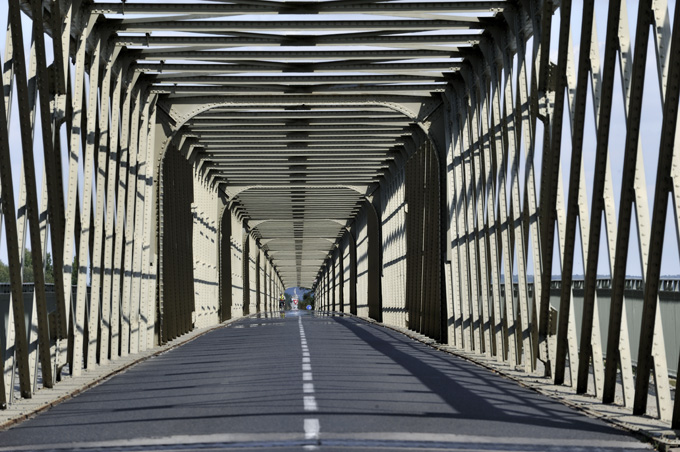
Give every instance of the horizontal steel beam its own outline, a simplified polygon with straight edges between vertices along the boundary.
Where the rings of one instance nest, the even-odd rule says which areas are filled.
[[[408,125],[412,122],[404,116],[374,117],[368,116],[314,117],[310,116],[306,117],[275,117],[271,118],[257,117],[230,117],[208,116],[197,116],[193,118],[185,123],[185,127],[208,127],[213,126],[217,128],[226,125],[258,124],[267,125],[290,126],[304,126],[318,124],[325,124],[329,125],[340,124],[358,124],[366,126],[375,124],[380,125],[386,124],[395,125]]]
[[[321,141],[340,136],[343,136],[342,141],[352,141],[353,138],[370,137],[384,137],[387,139],[406,139],[404,134],[397,134],[395,129],[387,131],[382,130],[376,131],[369,128],[359,131],[346,130],[318,131],[289,131],[285,130],[275,131],[259,131],[255,128],[248,131],[220,131],[217,128],[213,129],[205,129],[200,131],[193,129],[184,133],[185,137],[190,137],[199,138],[213,134],[216,136],[228,138],[230,137],[237,138],[241,140],[250,140],[254,138],[258,140],[283,139],[298,141],[306,139],[313,139]],[[404,128],[400,130],[404,133]]]
[[[302,74],[316,72],[330,72],[357,71],[378,74],[390,73],[401,74],[406,72],[426,74],[434,73],[437,77],[441,77],[441,73],[458,71],[462,66],[462,62],[453,60],[442,62],[418,63],[414,62],[370,64],[366,63],[346,63],[327,65],[320,63],[293,63],[271,64],[230,64],[218,63],[214,64],[194,63],[139,63],[134,66],[134,71],[153,74],[172,73],[210,74],[227,74],[256,72],[263,73],[281,73],[285,72]]]
[[[249,125],[231,125],[227,122],[221,125],[224,132],[236,132],[240,131],[249,132],[258,130],[262,132],[283,132],[287,133],[300,132],[307,132],[311,133],[323,131],[351,131],[364,132],[368,131],[397,133],[402,134],[408,132],[408,128],[400,127],[382,126],[366,126],[362,124],[349,124],[301,125],[297,127],[292,124],[285,126],[272,126],[263,131],[261,126]],[[189,130],[194,133],[211,132],[216,130],[213,126],[212,128],[199,126],[194,126]]]
[[[382,110],[345,109],[327,110],[312,109],[304,110],[257,111],[250,110],[225,110],[221,108],[216,108],[196,115],[193,119],[216,119],[247,118],[256,119],[260,118],[269,119],[287,119],[310,118],[314,119],[325,118],[345,118],[362,117],[394,119],[404,118],[403,114],[394,111]]]
[[[210,165],[210,168],[221,171],[228,172],[233,170],[242,171],[248,171],[271,170],[279,172],[289,170],[295,172],[305,168],[319,171],[327,169],[333,171],[337,171],[348,172],[348,165],[341,165],[336,162],[323,162],[285,163],[274,163],[262,162],[258,163],[252,162],[212,162],[208,161],[205,165]],[[388,168],[390,166],[379,162],[371,161],[366,162],[358,161],[351,165],[353,171],[355,169],[363,171]]]
[[[341,177],[337,175],[327,175],[328,179],[324,179],[325,176],[319,175],[307,175],[302,173],[288,174],[282,174],[279,172],[272,172],[272,174],[267,174],[266,181],[269,182],[276,181],[287,182],[299,180],[310,180],[317,181],[332,180],[336,182],[353,183],[360,181],[370,181],[377,180],[377,178],[366,175],[354,176],[356,175],[344,175]],[[254,178],[252,174],[230,174],[227,178],[231,180],[244,180],[251,181],[252,184],[257,184],[259,180],[258,178]],[[215,176],[218,178],[221,176]]]
[[[240,158],[230,158],[219,161],[215,159],[214,163],[218,164],[235,165],[255,165],[264,163],[276,166],[307,165],[335,165],[351,163],[374,164],[384,164],[384,158],[378,157],[363,159],[359,162],[353,157],[346,157],[334,158],[330,155],[329,158],[317,158],[299,162],[292,162],[286,159],[282,160],[271,159],[266,156],[260,156],[256,159],[250,159],[246,157]]]
[[[231,31],[252,31],[259,30],[293,32],[298,32],[302,30],[331,31],[365,31],[382,30],[403,33],[410,31],[461,30],[482,29],[482,25],[478,17],[465,17],[461,16],[451,20],[334,20],[312,21],[287,20],[271,21],[229,20],[170,20],[156,21],[120,20],[108,19],[105,24],[118,32],[137,32],[146,33],[156,31],[189,32],[202,32],[227,33]]]
[[[240,145],[231,143],[222,145],[217,144],[210,146],[206,146],[210,151],[199,152],[199,155],[208,156],[218,156],[222,154],[227,155],[229,151],[236,151],[244,153],[250,152],[255,153],[266,153],[278,154],[282,153],[290,155],[295,155],[299,151],[326,151],[330,152],[341,151],[352,151],[356,152],[361,151],[377,153],[385,153],[394,148],[393,143],[385,143],[384,147],[374,144],[365,146],[358,149],[356,145],[329,145],[325,143],[317,145],[313,143],[305,146],[292,142],[289,146],[282,145],[278,143],[273,143],[270,145],[261,144],[257,146],[252,146],[252,143],[244,143]]]
[[[402,85],[374,86],[370,85],[344,86],[340,87],[321,85],[316,87],[308,86],[292,86],[268,87],[264,89],[260,87],[236,86],[174,86],[154,85],[148,90],[152,94],[189,95],[202,95],[207,93],[218,95],[227,95],[253,93],[260,95],[274,95],[286,93],[299,94],[331,94],[335,92],[344,94],[348,93],[357,94],[392,94],[396,93],[405,96],[421,97],[425,93],[440,93],[445,91],[445,87],[437,85]]]
[[[200,138],[201,142],[205,147],[201,153],[208,153],[212,146],[217,143],[233,145],[239,143],[242,145],[251,146],[264,140],[268,143],[282,144],[287,143],[303,143],[308,144],[319,143],[319,145],[327,145],[338,141],[337,137],[325,136],[327,137],[292,136],[264,137],[254,134],[248,137],[221,134],[219,135],[201,134],[196,138]],[[393,147],[403,143],[405,138],[393,135],[385,137],[381,142],[369,141],[365,138],[372,136],[369,134],[363,134],[365,135],[343,138],[343,143],[351,143],[355,145],[373,146],[381,143]]]
[[[165,49],[149,48],[130,52],[137,61],[172,60],[199,60],[220,61],[245,61],[260,60],[287,61],[296,60],[300,61],[337,60],[368,60],[372,61],[437,58],[462,58],[459,53],[448,50],[422,49],[400,50],[314,50],[310,51],[290,50],[268,51],[218,50],[198,50],[186,51],[182,50],[170,51]]]
[[[95,14],[142,14],[146,15],[155,14],[191,14],[220,16],[250,14],[316,14],[383,13],[392,14],[401,12],[478,13],[487,13],[501,11],[508,5],[505,1],[464,1],[460,2],[415,2],[393,3],[353,3],[331,2],[312,3],[308,2],[263,2],[248,4],[228,3],[218,4],[186,3],[169,3],[165,2],[153,3],[95,3],[90,6],[90,13]]]
[[[245,85],[251,86],[266,85],[322,85],[337,84],[341,85],[350,84],[363,84],[432,82],[442,83],[447,81],[446,77],[433,74],[427,75],[400,74],[396,73],[379,75],[362,74],[352,75],[292,75],[285,73],[274,73],[264,76],[218,75],[207,76],[201,75],[185,75],[174,73],[159,73],[155,74],[147,74],[148,82],[156,84],[170,83],[201,84],[224,84],[232,86]]]
[[[247,36],[202,36],[151,36],[117,35],[113,39],[113,43],[120,46],[132,47],[171,46],[185,46],[215,48],[253,46],[282,46],[293,47],[336,46],[359,45],[392,46],[399,48],[423,48],[428,45],[435,45],[437,49],[457,47],[478,45],[482,40],[482,33],[454,34],[445,34],[381,35],[363,36],[359,34],[311,35],[295,34],[277,35],[252,33]]]
[[[212,163],[218,166],[228,166],[234,163],[244,162],[249,162],[256,165],[266,162],[276,163],[279,166],[303,166],[308,163],[318,163],[324,162],[331,163],[350,163],[361,160],[366,163],[377,164],[388,164],[395,159],[392,154],[384,153],[340,152],[336,154],[329,152],[318,152],[315,154],[307,154],[303,156],[299,154],[291,155],[287,155],[283,153],[276,154],[264,151],[257,153],[259,158],[255,159],[249,159],[248,153],[232,153],[212,154],[209,156],[201,156],[200,160],[204,164]]]

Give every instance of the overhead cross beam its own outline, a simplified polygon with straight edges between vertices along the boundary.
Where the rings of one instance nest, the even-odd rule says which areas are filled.
[[[152,94],[159,96],[159,103],[177,123],[176,135],[195,141],[186,152],[201,176],[228,197],[257,238],[279,242],[291,239],[300,244],[294,258],[284,261],[271,256],[281,275],[302,275],[306,244],[315,239],[314,219],[334,218],[339,221],[324,224],[322,248],[328,251],[366,201],[365,194],[374,190],[399,159],[405,157],[414,135],[422,132],[414,123],[427,117],[439,106],[448,82],[461,68],[467,51],[484,40],[483,32],[508,5],[504,1],[380,2],[232,2],[228,3],[91,2],[88,12],[99,17],[98,26],[110,32],[110,41]],[[292,235],[291,225],[257,223],[266,217],[311,224]],[[305,278],[292,281],[285,276],[286,284],[311,286],[314,272],[304,270]],[[320,189],[323,185],[339,188]]]
[[[403,12],[411,14],[420,12],[459,13],[489,13],[502,11],[506,6],[506,1],[417,2],[390,3],[382,2],[366,2],[362,3],[348,2],[332,2],[316,3],[301,1],[277,2],[265,1],[254,3],[205,4],[199,3],[134,3],[128,4],[100,2],[90,6],[90,12],[96,14],[190,14],[223,16],[230,15],[263,14],[345,14],[353,13],[392,14]]]

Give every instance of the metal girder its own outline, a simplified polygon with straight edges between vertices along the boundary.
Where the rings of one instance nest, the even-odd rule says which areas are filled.
[[[207,157],[212,162],[218,163],[241,162],[248,162],[255,163],[259,161],[278,162],[286,162],[289,164],[302,164],[306,162],[322,161],[353,162],[360,158],[364,161],[382,161],[389,160],[395,157],[389,157],[385,159],[384,153],[374,152],[351,152],[335,153],[333,156],[323,152],[314,152],[298,153],[294,156],[290,156],[285,154],[277,155],[269,153],[251,160],[252,153],[246,153],[230,151],[231,152],[213,154]]]
[[[480,13],[502,11],[506,5],[506,1],[462,1],[460,2],[422,2],[386,3],[321,3],[317,4],[305,2],[260,2],[256,4],[207,4],[185,3],[161,3],[157,4],[149,3],[130,4],[110,3],[97,3],[90,6],[90,12],[98,14],[179,14],[222,15],[262,14],[298,14],[379,13],[393,14],[399,12],[409,12]]]
[[[368,107],[381,107],[385,110],[396,111],[414,120],[422,120],[434,112],[441,104],[441,99],[424,96],[378,95],[367,96],[346,94],[326,95],[315,94],[302,96],[295,94],[269,95],[253,95],[211,96],[170,96],[160,99],[159,103],[180,126],[188,120],[208,110],[222,108],[226,106],[250,110],[254,109],[297,110],[302,110],[306,111],[318,109],[326,111],[330,109],[344,109],[351,108],[364,109]]]
[[[406,141],[408,138],[402,135],[395,139],[395,130],[378,130],[372,129],[356,130],[347,130],[344,128],[339,130],[315,131],[296,131],[282,130],[278,132],[268,131],[259,131],[254,128],[249,131],[224,131],[216,132],[214,129],[202,131],[193,130],[190,134],[191,137],[199,138],[205,134],[209,137],[212,135],[225,138],[235,138],[240,140],[257,141],[261,141],[265,137],[267,141],[274,140],[287,140],[292,139],[296,141],[302,141],[311,140],[336,142],[338,137],[342,137],[343,142],[361,140],[365,137],[370,137],[377,138],[382,137],[395,140]]]
[[[13,301],[6,336],[1,339],[2,401],[12,401],[12,369],[18,368],[21,395],[30,396],[39,365],[44,387],[56,381],[61,368],[75,376],[101,362],[149,347],[157,330],[163,343],[197,326],[266,306],[284,284],[314,286],[324,307],[366,314],[444,340],[468,352],[483,353],[532,373],[540,359],[556,383],[566,382],[567,358],[571,384],[585,394],[593,374],[595,396],[610,404],[620,389],[626,406],[645,413],[652,371],[659,418],[671,419],[668,366],[659,311],[662,255],[679,253],[664,246],[668,207],[676,209],[675,239],[680,239],[680,185],[677,122],[677,35],[665,0],[640,0],[633,53],[625,2],[585,2],[584,14],[571,14],[571,1],[368,1],[125,2],[24,0],[10,3],[2,78],[5,110],[0,131],[3,243],[7,245]],[[658,175],[653,185],[645,182],[649,145],[643,125],[648,61],[655,60],[661,101]],[[24,254],[30,247],[36,279],[35,303],[25,332],[19,298]],[[643,317],[627,319],[626,276],[630,262],[640,262],[644,302]],[[602,343],[598,270],[605,263],[613,277],[606,351]],[[55,255],[58,298],[56,314],[47,313],[42,266],[49,250]],[[550,334],[552,275],[562,273],[557,338]],[[575,280],[579,258],[586,273],[583,317],[574,316]],[[606,7],[608,20],[604,66],[600,64],[596,18]],[[12,179],[9,143],[20,143],[23,174]],[[613,86],[621,85],[624,120],[614,125]],[[625,159],[612,159],[613,129],[625,137]],[[223,284],[219,291],[234,312],[216,314],[212,287]],[[627,324],[642,327],[636,363]],[[39,149],[46,164],[42,187],[35,176]],[[597,137],[585,135],[591,109]],[[648,186],[655,185],[653,210],[649,210]],[[587,161],[592,153],[595,160],[592,182]],[[579,36],[577,60],[570,35]],[[680,404],[676,403],[675,426],[680,424]],[[444,320],[438,296],[446,297]],[[34,22],[29,30],[21,13]],[[560,166],[571,157],[568,173]]]
[[[196,48],[212,48],[254,46],[274,46],[278,47],[284,45],[290,47],[329,46],[343,46],[367,43],[361,35],[343,34],[335,34],[311,36],[301,34],[297,35],[288,33],[284,35],[252,34],[248,36],[241,36],[237,33],[231,32],[232,36],[203,36],[199,35],[190,37],[178,36],[123,36],[117,35],[113,40],[117,45],[129,47],[174,46],[192,46]],[[371,37],[370,44],[384,47],[407,48],[432,48],[439,51],[444,44],[449,49],[457,47],[479,44],[482,39],[481,33],[469,34],[454,34],[420,35],[379,35]]]
[[[134,20],[120,20],[112,19],[107,21],[107,25],[113,28],[117,32],[123,32],[127,33],[140,32],[144,33],[156,31],[215,33],[222,33],[226,30],[235,31],[248,31],[258,30],[296,32],[300,30],[314,30],[325,31],[330,29],[336,31],[370,31],[379,30],[395,32],[445,30],[461,30],[482,29],[483,26],[478,18],[461,16],[450,20],[339,20],[317,21],[255,21],[241,20],[235,21],[200,20],[192,21],[168,20],[155,21]]]
[[[247,137],[213,133],[199,133],[202,142],[205,146],[205,150],[201,154],[211,154],[211,156],[219,156],[221,153],[212,152],[211,145],[217,144],[221,144],[220,149],[228,152],[229,157],[239,148],[227,139],[232,138],[236,138],[235,142],[248,145],[255,141],[259,142],[262,138],[254,134]],[[269,136],[268,143],[288,143],[292,142],[308,144],[308,148],[300,147],[300,149],[308,149],[313,151],[315,148],[314,144],[319,143],[325,145],[337,142],[337,137],[328,136],[312,137],[305,134],[296,135],[288,133],[287,135],[275,137]],[[366,133],[358,136],[351,135],[345,138],[342,142],[355,144],[359,148],[366,146],[374,147],[385,144],[383,148],[392,148],[405,140],[400,137],[387,137],[383,140],[379,141],[371,141],[367,139],[372,135]],[[354,153],[357,155],[372,155],[384,156],[384,153],[362,152],[363,148],[359,151]],[[332,158],[333,156],[321,151],[317,155],[326,156]],[[262,150],[268,149],[266,145],[259,144]],[[231,146],[225,147],[227,143]],[[276,149],[274,144],[272,148]],[[291,159],[295,159],[294,155]]]
[[[327,87],[321,86],[314,88],[306,87],[270,87],[266,89],[259,87],[229,86],[230,87],[212,86],[187,86],[183,87],[167,86],[155,86],[149,91],[154,94],[169,94],[181,96],[189,96],[210,94],[219,95],[224,95],[241,94],[254,92],[260,95],[274,95],[283,93],[300,94],[327,94],[335,92],[344,94],[348,93],[357,94],[388,94],[397,93],[403,96],[421,97],[424,92],[429,93],[444,92],[444,86],[424,85],[393,85],[391,86],[380,86],[364,87],[360,86],[340,87]]]
[[[207,112],[201,113],[194,118],[197,120],[210,119],[214,120],[216,119],[227,120],[238,119],[242,120],[247,119],[323,119],[330,118],[334,119],[349,118],[358,118],[369,117],[375,120],[391,120],[399,122],[404,120],[401,114],[394,112],[377,109],[371,110],[355,110],[357,109],[345,110],[335,109],[330,111],[318,110],[313,111],[309,110],[302,110],[292,111],[288,110],[278,111],[241,111],[225,110],[217,108]],[[186,123],[191,123],[192,120]]]
[[[154,49],[143,49],[137,51],[136,61],[176,60],[205,60],[213,62],[222,61],[229,61],[242,63],[254,60],[263,60],[273,62],[297,61],[342,60],[367,60],[373,62],[380,61],[440,58],[442,59],[461,58],[460,53],[447,50],[421,49],[403,50],[358,50],[354,51],[340,50],[324,50],[302,51],[298,50],[286,51],[241,51],[237,50],[219,51],[213,50],[173,51]]]
[[[285,126],[275,126],[269,125],[266,131],[259,129],[261,133],[265,134],[275,132],[283,132],[291,134],[300,133],[308,133],[312,136],[321,132],[331,132],[336,133],[349,132],[353,135],[357,133],[374,131],[377,133],[384,133],[389,132],[394,136],[401,136],[408,131],[401,127],[390,127],[382,125],[373,127],[361,124],[338,124],[318,125],[292,124]],[[243,125],[235,126],[224,125],[222,128],[223,133],[238,132],[258,131],[258,126],[254,125]],[[216,128],[202,127],[198,126],[187,132],[188,136],[198,133],[213,132]]]
[[[461,67],[461,61],[455,60],[438,62],[372,63],[359,60],[355,63],[350,60],[340,62],[318,63],[291,62],[279,63],[264,61],[255,64],[241,63],[228,64],[222,63],[209,64],[203,63],[138,63],[135,67],[135,71],[151,74],[175,73],[200,74],[233,74],[254,72],[259,73],[274,73],[287,72],[291,73],[330,72],[364,72],[372,74],[391,73],[399,75],[410,72],[415,75],[420,74],[441,77],[442,73],[455,71]]]
[[[285,152],[292,161],[297,154],[297,151],[336,152],[341,153],[346,151],[361,154],[367,154],[376,153],[382,151],[386,153],[394,147],[390,142],[384,146],[379,146],[368,144],[366,147],[362,146],[330,146],[325,143],[316,145],[312,144],[304,146],[297,144],[286,146],[276,144],[256,146],[235,145],[231,142],[229,147],[222,144],[211,146],[206,146],[206,151],[200,152],[199,155],[209,158],[222,156],[229,157],[230,151],[234,151],[257,154],[266,154],[270,153],[275,156],[277,152]]]
[[[224,124],[225,120],[229,120],[229,125],[237,125],[254,123],[271,125],[303,126],[318,124],[324,124],[328,125],[337,124],[346,124],[359,123],[365,125],[375,125],[388,123],[394,125],[408,126],[409,122],[404,117],[378,117],[355,115],[350,116],[326,117],[317,118],[309,116],[305,117],[300,116],[296,117],[267,118],[259,117],[244,118],[228,117],[212,117],[203,115],[199,115],[193,119],[185,123],[185,126],[194,126],[198,129],[211,126],[224,129]]]

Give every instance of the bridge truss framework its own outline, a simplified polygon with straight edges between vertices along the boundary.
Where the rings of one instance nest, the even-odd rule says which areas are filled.
[[[554,381],[614,404],[619,390],[625,406],[639,416],[647,413],[651,374],[658,418],[680,427],[680,405],[671,396],[667,353],[658,294],[679,289],[677,281],[661,280],[662,264],[679,261],[680,151],[675,151],[680,83],[679,2],[670,12],[666,0],[640,0],[633,15],[625,0],[573,2],[569,0],[360,2],[106,2],[82,0],[9,0],[3,62],[4,102],[0,102],[1,245],[9,264],[10,288],[0,342],[0,403],[5,405],[112,359],[151,348],[192,330],[258,311],[277,309],[279,295],[290,285],[313,288],[318,309],[345,311],[414,330],[468,352],[488,355],[535,374],[542,367]],[[632,317],[626,301],[627,271],[639,263],[644,307]],[[34,296],[24,298],[22,284],[32,269]],[[653,181],[648,184],[645,166],[657,169]],[[656,112],[645,101],[659,94]],[[585,300],[576,313],[575,292]]]

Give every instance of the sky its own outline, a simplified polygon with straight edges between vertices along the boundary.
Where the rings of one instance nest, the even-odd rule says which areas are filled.
[[[648,200],[650,210],[654,199],[654,189],[661,124],[660,120],[661,100],[653,51],[649,51],[645,91],[643,99],[643,110],[641,139],[644,161]],[[623,164],[622,158],[616,158],[622,155],[625,141],[625,120],[620,82],[615,85],[612,119],[613,126],[610,135],[610,151],[613,182],[618,214],[618,200],[621,190],[621,175]],[[677,242],[677,233],[673,218],[674,210],[669,210],[669,219],[666,232],[666,240],[668,244],[665,250],[662,268],[662,275],[680,275],[680,253]],[[584,156],[589,204],[590,200],[593,174],[595,142],[595,118],[590,100],[586,121]],[[21,163],[21,152],[18,115],[15,100],[11,113],[10,131],[15,197],[18,193],[19,178]],[[604,45],[608,2],[597,0],[595,13],[601,62],[604,58]],[[577,57],[582,6],[582,1],[573,0],[572,28],[573,32],[572,39],[576,61]],[[568,179],[570,156],[570,130],[566,127],[562,142],[562,175],[565,186],[565,194]],[[638,276],[641,272],[637,256],[637,243],[634,239],[630,245],[629,260],[627,274]],[[36,145],[36,180],[42,181],[42,149],[37,147],[42,141],[40,127],[36,127],[34,141]],[[627,5],[631,31],[631,40],[635,40],[634,29],[638,1],[629,1]],[[598,273],[604,275],[609,273],[604,240],[601,245]],[[7,262],[7,252],[3,226],[0,243],[0,260]],[[23,23],[26,49],[30,48],[30,23],[26,18]],[[540,149],[537,149],[535,161],[536,183],[540,185]],[[7,16],[7,2],[0,2],[0,22],[4,23]],[[577,255],[574,268],[574,274],[584,273],[582,259]],[[556,62],[557,50],[557,35],[551,41],[551,60]],[[0,49],[4,49],[6,37],[3,33],[0,37]],[[675,6],[675,1],[668,1],[671,14]],[[556,19],[553,27],[556,31],[559,20]],[[533,271],[533,266],[530,262],[528,270]],[[520,180],[524,180],[523,167]],[[49,49],[49,37],[46,43]],[[4,50],[0,55],[4,59]],[[270,21],[273,16],[266,16]]]

